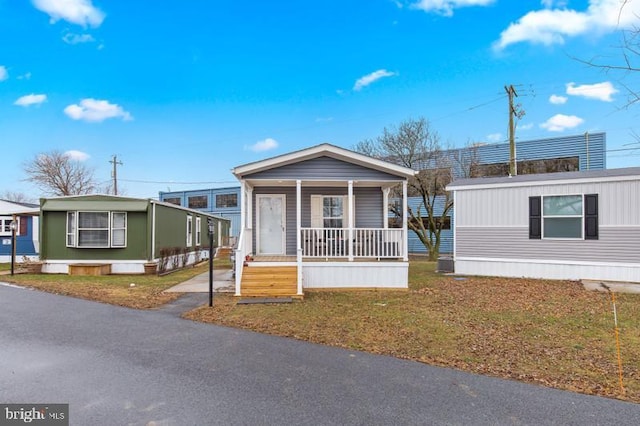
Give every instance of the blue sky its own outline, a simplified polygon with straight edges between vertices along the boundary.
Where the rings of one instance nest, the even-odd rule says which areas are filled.
[[[628,99],[626,87],[636,87],[640,74],[608,73],[580,62],[592,60],[609,64],[620,64],[621,29],[640,24],[640,0],[629,0],[621,10],[622,0],[558,1],[467,0],[271,1],[222,2],[214,0],[115,1],[111,0],[0,0],[0,138],[3,150],[1,192],[18,191],[37,199],[41,191],[24,181],[23,164],[41,152],[64,151],[96,170],[96,180],[106,187],[111,177],[110,157],[116,154],[123,165],[118,167],[119,189],[129,196],[156,197],[158,192],[234,185],[231,167],[324,142],[347,148],[409,118],[426,117],[445,144],[459,147],[471,142],[506,142],[508,109],[504,85],[514,85],[526,114],[518,123],[517,138],[524,140],[600,131],[607,132],[608,168],[639,165],[640,105],[625,110]]]

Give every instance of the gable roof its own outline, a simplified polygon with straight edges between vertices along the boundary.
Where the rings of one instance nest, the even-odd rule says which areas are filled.
[[[604,182],[609,181],[636,180],[640,180],[640,167],[625,168],[568,172],[564,172],[537,174],[529,174],[513,176],[468,178],[456,180],[447,186],[447,190],[479,189],[484,188],[504,186],[534,186],[544,184],[557,184],[576,183],[594,181]]]
[[[418,172],[411,169],[336,146],[328,143],[325,143],[308,148],[281,155],[235,167],[232,172],[239,180],[245,176],[259,172],[321,157],[328,157],[380,171],[397,176],[407,178],[414,176]]]

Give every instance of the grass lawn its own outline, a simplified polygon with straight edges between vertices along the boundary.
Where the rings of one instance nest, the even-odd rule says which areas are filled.
[[[0,276],[1,281],[9,282],[54,293],[61,294],[123,306],[140,309],[148,309],[155,308],[178,298],[182,293],[162,293],[167,289],[194,276],[208,271],[208,263],[205,262],[193,268],[189,268],[163,276],[137,275],[78,276],[43,274],[34,275],[22,274],[12,276],[6,275]],[[132,282],[136,286],[131,286]]]
[[[335,346],[387,355],[499,377],[514,379],[567,390],[618,398],[640,403],[640,295],[620,294],[616,296],[626,394],[622,394],[619,385],[613,317],[610,295],[586,291],[577,282],[471,277],[462,280],[434,273],[434,263],[413,260],[410,267],[410,288],[408,292],[386,291],[352,292],[307,292],[302,303],[267,305],[236,305],[233,296],[216,296],[214,308],[203,307],[186,314],[190,319],[241,328]]]

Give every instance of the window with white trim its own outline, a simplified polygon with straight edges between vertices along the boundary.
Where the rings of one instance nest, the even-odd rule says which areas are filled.
[[[200,217],[196,217],[196,246],[200,246],[201,244],[201,219]]]
[[[193,231],[193,218],[191,215],[187,216],[186,239],[186,246],[189,247],[192,245]]]
[[[529,239],[573,239],[598,240],[598,194],[585,194],[580,195],[534,196],[529,198]]]
[[[0,217],[0,235],[5,236],[11,236],[12,234],[11,228],[11,224],[13,220],[12,216],[2,216],[4,217]]]
[[[98,212],[76,211],[67,211],[66,230],[66,244],[68,247],[87,248],[121,248],[126,247],[127,212],[112,212],[104,211]]]
[[[346,219],[344,216],[344,196],[323,196],[322,212],[323,220],[323,228],[343,228],[346,223]]]
[[[543,196],[543,238],[571,238],[582,239],[583,219],[583,201],[581,195],[564,195],[560,196]]]

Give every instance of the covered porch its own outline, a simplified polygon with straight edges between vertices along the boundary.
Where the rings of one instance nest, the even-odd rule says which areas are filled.
[[[406,288],[408,260],[406,202],[407,198],[407,180],[351,180],[339,181],[313,180],[247,180],[241,180],[242,227],[235,255],[236,296],[285,296],[303,298],[304,289],[339,288]],[[389,198],[393,188],[401,189],[403,207],[402,228],[390,228],[389,215]]]

